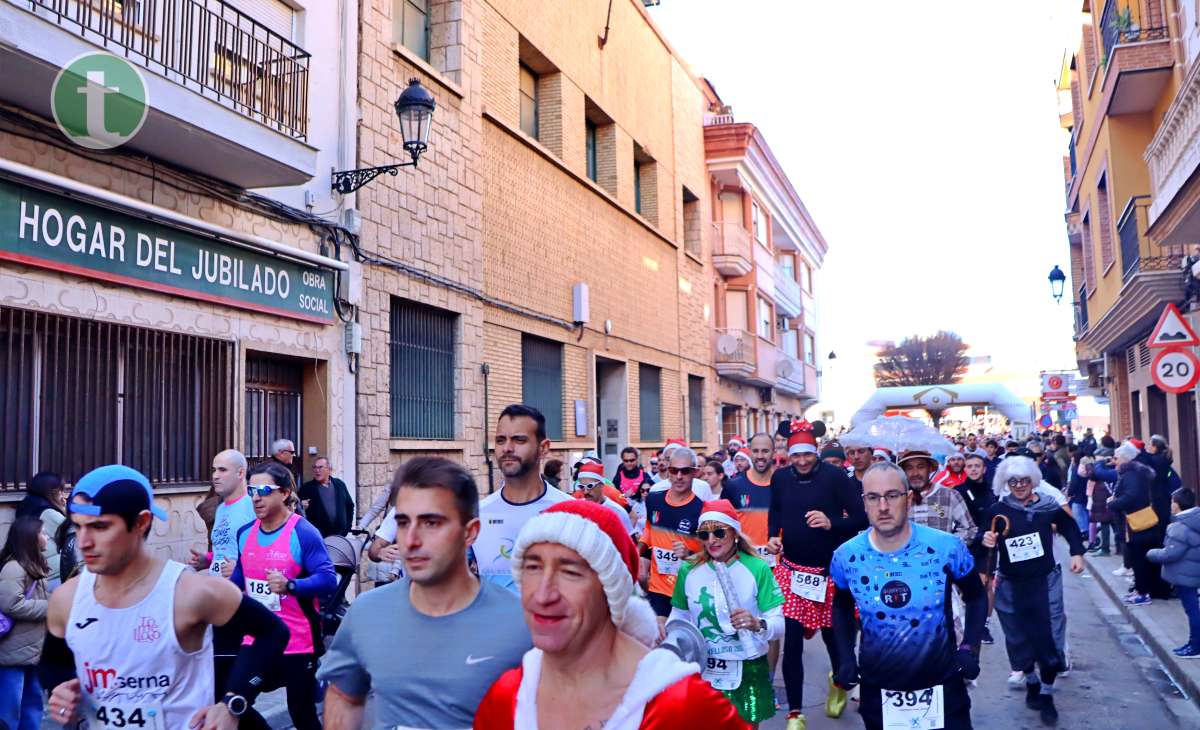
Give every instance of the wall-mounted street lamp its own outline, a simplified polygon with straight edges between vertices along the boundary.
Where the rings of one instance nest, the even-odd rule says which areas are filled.
[[[1050,273],[1048,277],[1050,284],[1052,295],[1056,302],[1060,302],[1063,294],[1066,278],[1065,274],[1061,270],[1058,265],[1055,265]]]
[[[416,78],[411,78],[408,86],[395,102],[395,110],[399,119],[404,148],[411,157],[411,162],[345,171],[332,172],[332,189],[336,192],[345,195],[357,190],[381,174],[397,175],[400,167],[417,166],[420,155],[427,149],[433,114],[436,106],[435,100]]]

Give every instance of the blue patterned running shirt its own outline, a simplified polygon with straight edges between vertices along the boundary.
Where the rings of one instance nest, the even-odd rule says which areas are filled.
[[[851,591],[860,614],[863,634],[859,661],[859,670],[862,682],[897,690],[916,690],[942,683],[959,674],[953,657],[957,649],[949,597],[952,581],[973,577],[973,559],[964,543],[954,535],[912,523],[912,537],[904,548],[890,553],[879,552],[871,542],[872,528],[847,541],[835,551],[829,571],[838,589]]]

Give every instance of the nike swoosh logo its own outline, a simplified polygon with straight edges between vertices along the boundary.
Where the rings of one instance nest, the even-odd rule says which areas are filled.
[[[98,621],[98,618],[93,617],[89,617],[83,622],[78,622],[74,625],[79,629],[83,629]]]
[[[469,655],[466,659],[466,665],[472,665],[476,664],[493,659],[495,656],[475,657]]]

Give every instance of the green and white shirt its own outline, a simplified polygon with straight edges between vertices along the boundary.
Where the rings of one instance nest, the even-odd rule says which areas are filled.
[[[736,605],[731,606],[719,584],[716,572],[710,560],[698,565],[687,561],[680,569],[673,592],[671,618],[679,618],[693,623],[707,640],[709,657],[746,660],[766,655],[769,641],[782,637],[784,625],[782,610],[784,597],[767,562],[760,557],[739,551],[735,560],[727,565]],[[765,620],[767,631],[751,632],[750,640],[743,642],[729,620],[731,611],[744,607],[752,616]]]

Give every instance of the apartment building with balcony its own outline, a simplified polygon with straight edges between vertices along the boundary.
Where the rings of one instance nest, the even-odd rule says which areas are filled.
[[[598,450],[611,474],[627,444],[657,450],[669,437],[706,447],[715,443],[715,378],[711,363],[711,285],[708,180],[704,164],[702,87],[657,29],[639,0],[615,0],[611,5],[578,1],[533,5],[510,0],[386,0],[363,8],[361,57],[363,118],[358,127],[360,166],[385,164],[399,147],[391,103],[396,85],[415,76],[438,102],[429,149],[417,168],[379,179],[357,193],[355,205],[362,213],[362,249],[380,261],[364,265],[363,352],[359,374],[361,433],[358,453],[365,483],[382,489],[400,460],[432,452],[461,460],[476,474],[483,492],[499,488],[501,475],[488,465],[492,428],[503,406],[529,402],[544,412],[554,455],[571,461],[587,450]]]
[[[818,321],[813,286],[828,246],[762,134],[753,124],[737,122],[711,86],[707,86],[709,111],[705,116],[704,142],[713,208],[711,224],[715,311],[712,347],[718,379],[719,421],[723,443],[732,435],[774,430],[779,421],[799,417],[820,398],[816,356]]]
[[[1109,400],[1112,433],[1118,438],[1164,434],[1176,448],[1178,465],[1186,480],[1199,473],[1195,393],[1172,395],[1153,385],[1146,341],[1166,302],[1182,302],[1186,283],[1180,268],[1192,244],[1200,240],[1191,224],[1179,225],[1188,207],[1185,182],[1196,168],[1196,145],[1182,147],[1187,103],[1178,101],[1189,62],[1183,53],[1185,38],[1195,38],[1195,9],[1169,0],[1084,0],[1080,47],[1065,59],[1060,79],[1060,124],[1071,134],[1065,159],[1067,224],[1078,366],[1094,393]]]
[[[313,0],[0,0],[0,243],[0,523],[34,472],[51,469],[71,482],[96,465],[121,462],[147,473],[172,520],[155,524],[153,541],[179,558],[205,542],[205,529],[192,510],[209,486],[212,457],[223,448],[239,448],[252,459],[266,458],[271,440],[288,437],[296,444],[296,477],[308,479],[313,453],[327,454],[348,482],[355,481],[353,380],[344,348],[344,301],[355,298],[354,266],[327,225],[310,213],[336,211],[327,176],[329,169],[353,163],[353,148],[342,143],[354,118],[357,21],[353,3]],[[63,94],[101,93],[94,120],[104,122],[145,98],[144,122],[123,145],[100,151],[59,129],[51,100],[56,88]],[[62,74],[74,60],[101,51],[126,61],[120,79]]]

